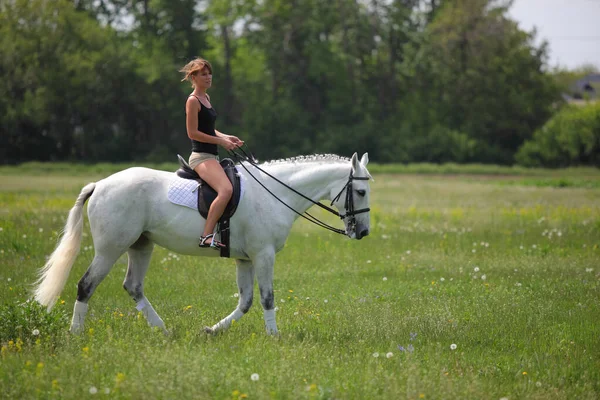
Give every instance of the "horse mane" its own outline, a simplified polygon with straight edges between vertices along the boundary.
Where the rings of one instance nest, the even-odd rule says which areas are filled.
[[[278,159],[265,162],[264,165],[289,164],[303,163],[316,162],[339,162],[339,163],[352,161],[348,158],[333,154],[316,154],[312,155],[305,155],[287,158]]]

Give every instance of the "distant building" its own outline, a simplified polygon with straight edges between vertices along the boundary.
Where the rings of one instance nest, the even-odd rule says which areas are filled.
[[[570,103],[583,104],[583,103],[599,101],[600,99],[600,74],[590,74],[574,82],[570,89],[570,93],[563,93],[563,98]]]

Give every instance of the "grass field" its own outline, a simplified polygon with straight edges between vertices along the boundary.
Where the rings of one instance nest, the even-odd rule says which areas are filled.
[[[67,214],[83,184],[107,175],[105,167],[85,166],[72,173],[66,168],[47,168],[41,177],[34,169],[0,168],[0,398],[249,399],[599,399],[600,393],[600,173],[596,170],[536,171],[478,170],[466,169],[415,171],[422,174],[399,174],[403,168],[378,168],[372,188],[371,235],[361,241],[351,241],[299,220],[274,267],[279,337],[266,337],[259,302],[226,333],[212,337],[201,332],[233,310],[237,304],[234,261],[179,256],[157,247],[145,282],[146,294],[172,333],[169,337],[149,328],[122,287],[127,259],[121,258],[92,298],[84,334],[74,337],[67,333],[78,282],[94,255],[91,237],[85,234],[80,254],[58,304],[49,315],[27,299],[37,270],[52,251]]]

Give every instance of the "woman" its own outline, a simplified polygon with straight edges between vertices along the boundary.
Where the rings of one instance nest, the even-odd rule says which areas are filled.
[[[209,208],[205,227],[199,243],[199,247],[212,247],[218,249],[225,246],[214,238],[214,232],[216,224],[221,217],[232,195],[232,186],[218,160],[218,152],[217,145],[221,146],[227,150],[231,150],[243,144],[241,140],[235,136],[227,135],[215,129],[215,123],[217,114],[210,102],[210,98],[206,92],[212,83],[212,67],[209,62],[200,58],[191,61],[180,70],[184,75],[183,81],[187,80],[191,82],[193,89],[186,102],[186,127],[188,136],[192,143],[192,153],[189,159],[189,164],[198,174],[201,178],[217,192],[217,196]]]

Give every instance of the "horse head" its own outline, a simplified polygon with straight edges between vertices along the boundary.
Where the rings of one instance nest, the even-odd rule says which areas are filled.
[[[351,238],[361,239],[369,234],[370,226],[370,187],[369,182],[372,178],[366,167],[368,163],[368,153],[365,153],[359,161],[357,153],[354,153],[351,159],[351,168],[348,179],[341,191],[335,190],[331,192],[332,203],[331,204],[337,208],[344,222],[346,230],[346,235]]]

